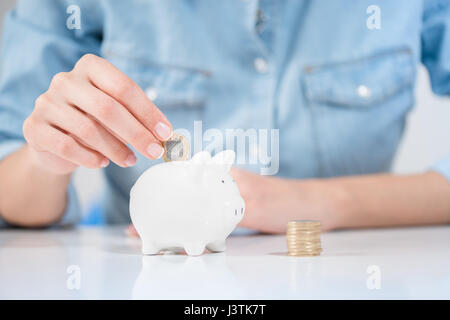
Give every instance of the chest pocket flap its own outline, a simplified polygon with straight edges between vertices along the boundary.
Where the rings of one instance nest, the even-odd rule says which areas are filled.
[[[203,108],[206,102],[210,81],[211,74],[206,71],[176,67],[168,68],[160,67],[162,68],[154,68],[145,74],[140,74],[137,79],[145,91],[148,97],[157,105],[163,109],[170,109],[187,108],[194,109]]]
[[[355,60],[319,66],[305,67],[304,82],[305,98],[311,102],[323,103],[331,105],[353,107],[367,107],[378,103],[398,93],[407,87],[412,85],[415,77],[415,70],[411,52],[407,49],[398,49],[381,53],[371,56]]]
[[[204,108],[206,102],[212,76],[211,72],[186,66],[156,63],[148,61],[147,59],[134,57],[130,55],[122,55],[115,53],[110,53],[106,56],[110,61],[136,82],[145,92],[149,98],[161,109],[167,110],[200,109]]]

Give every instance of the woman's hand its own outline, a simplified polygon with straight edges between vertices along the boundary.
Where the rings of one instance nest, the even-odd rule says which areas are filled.
[[[94,55],[89,54],[82,57],[71,72],[55,74],[48,90],[37,99],[34,110],[24,123],[23,128],[24,135],[36,163],[46,170],[56,174],[69,174],[79,166],[98,168],[107,166],[110,160],[123,167],[133,166],[136,162],[135,154],[127,147],[127,143],[152,160],[162,156],[163,150],[160,142],[168,139],[172,133],[172,128],[169,122],[161,112],[147,97],[138,85],[106,60]]]
[[[236,168],[232,168],[230,173],[236,181],[246,206],[244,217],[240,224],[240,226],[265,232],[272,233],[285,233],[287,222],[291,220],[308,219],[320,220],[324,230],[330,229],[334,227],[334,200],[337,195],[332,192],[332,190],[322,183],[314,180],[300,180],[286,179],[270,176],[263,176]]]
[[[232,169],[231,174],[235,179],[246,204],[246,211],[241,226],[266,232],[276,233],[285,232],[287,222],[291,220],[306,219],[321,220],[323,229],[375,227],[435,224],[450,223],[450,184],[441,174],[432,171],[421,174],[409,175],[402,175],[380,174],[320,179],[314,179],[302,180],[263,176],[237,169]]]

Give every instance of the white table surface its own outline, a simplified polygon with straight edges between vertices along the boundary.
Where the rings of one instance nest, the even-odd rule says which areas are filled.
[[[164,254],[156,256],[141,256],[140,251],[140,240],[127,237],[122,228],[83,228],[56,231],[0,230],[0,299],[30,298],[85,299],[253,299],[313,299],[317,298],[384,299],[401,298],[450,299],[450,226],[434,227],[338,231],[322,234],[323,253],[320,257],[302,258],[286,256],[285,237],[269,235],[233,236],[228,238],[226,253],[207,253],[199,257],[190,257],[180,254]],[[380,289],[370,289],[367,284],[369,277],[375,276],[368,273],[369,266],[377,266],[369,271],[379,270]],[[80,289],[68,289],[68,282],[73,283],[73,277],[79,275]]]

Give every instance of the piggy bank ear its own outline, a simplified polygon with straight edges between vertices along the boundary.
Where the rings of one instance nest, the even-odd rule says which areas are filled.
[[[209,152],[207,151],[202,151],[197,153],[189,160],[195,164],[205,164],[210,162],[211,160],[211,156]]]
[[[204,171],[205,167],[206,164],[210,164],[211,162],[211,156],[209,152],[207,151],[203,151],[196,153],[190,160],[190,164],[191,170],[188,171],[193,175],[196,179],[201,176]]]
[[[226,171],[229,171],[234,162],[235,158],[235,152],[231,150],[226,150],[217,154],[212,158],[212,162],[219,165],[224,167]]]

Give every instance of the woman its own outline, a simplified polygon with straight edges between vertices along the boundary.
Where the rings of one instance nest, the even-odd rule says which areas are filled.
[[[387,173],[402,135],[406,118],[413,105],[414,80],[419,62],[427,66],[435,94],[450,95],[450,1],[378,1],[375,7],[368,1],[359,1],[348,8],[341,2],[319,1],[158,1],[38,1],[24,0],[7,16],[4,34],[0,99],[0,213],[2,224],[29,227],[75,223],[79,214],[76,195],[70,182],[73,171],[80,166],[103,169],[109,183],[103,210],[109,223],[128,223],[128,191],[138,176],[162,155],[161,143],[170,137],[174,128],[184,128],[192,132],[194,121],[201,120],[204,128],[279,129],[279,169],[276,176],[263,176],[245,169],[234,169],[233,174],[246,202],[247,210],[241,226],[266,232],[283,232],[288,220],[310,218],[321,220],[325,229],[449,223],[450,219],[450,158],[444,159],[426,172],[402,176]]]

